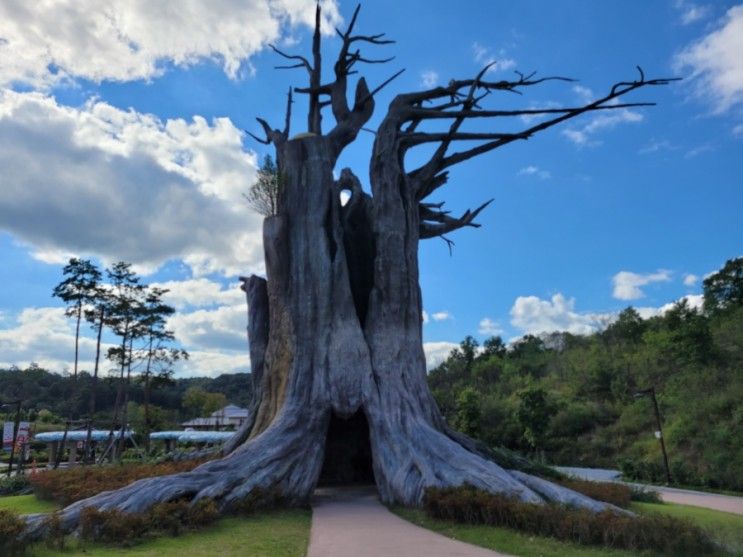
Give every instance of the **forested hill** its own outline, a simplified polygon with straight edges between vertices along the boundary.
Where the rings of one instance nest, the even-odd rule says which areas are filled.
[[[51,372],[35,366],[24,369],[0,369],[0,397],[4,401],[21,399],[23,403],[23,417],[33,421],[41,411],[47,412],[45,421],[60,421],[67,418],[75,419],[87,415],[92,381],[90,374],[81,372],[76,382],[72,377]],[[215,378],[203,377],[183,378],[155,385],[151,395],[154,428],[165,428],[176,427],[181,420],[206,414],[229,403],[244,407],[248,405],[251,395],[250,373],[221,374]],[[118,380],[110,376],[99,381],[96,398],[96,405],[99,410],[96,415],[96,423],[108,424],[116,399]],[[129,415],[134,418],[132,425],[136,430],[137,406],[144,401],[144,391],[142,383],[135,379],[130,386],[130,397],[133,407]]]
[[[470,336],[429,376],[430,385],[450,424],[492,445],[501,445],[543,458],[551,464],[620,467],[640,479],[664,480],[663,463],[659,441],[655,438],[656,422],[651,399],[639,393],[653,387],[657,393],[673,479],[677,483],[743,490],[743,258],[728,261],[723,269],[704,280],[704,310],[694,310],[683,301],[661,316],[643,320],[633,308],[626,308],[606,330],[588,337],[560,333],[544,339],[526,336],[507,350],[499,338],[488,339],[481,348]]]

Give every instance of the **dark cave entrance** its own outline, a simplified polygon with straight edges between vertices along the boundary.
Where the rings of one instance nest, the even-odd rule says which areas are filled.
[[[359,485],[370,485],[375,483],[372,464],[372,453],[369,434],[369,426],[363,410],[359,410],[346,420],[332,413],[326,437],[325,454],[323,465],[318,483],[319,486]]]

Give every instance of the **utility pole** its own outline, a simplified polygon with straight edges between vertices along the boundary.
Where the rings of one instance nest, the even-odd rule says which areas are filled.
[[[657,431],[656,436],[660,442],[664,462],[666,477],[666,485],[671,485],[672,483],[668,457],[667,455],[662,428],[661,416],[654,387],[636,392],[633,397],[638,398],[648,396],[651,398],[653,404],[657,427]]]

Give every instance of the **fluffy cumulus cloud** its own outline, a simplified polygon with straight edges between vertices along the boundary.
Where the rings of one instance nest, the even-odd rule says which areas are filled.
[[[446,311],[447,310],[443,310],[434,313],[430,316],[433,320],[439,322],[448,320],[453,319],[453,317],[450,312]]]
[[[459,344],[443,341],[437,342],[427,342],[423,344],[423,347],[426,359],[427,369],[431,369],[435,367],[445,360],[453,349],[457,348]]]
[[[590,334],[605,328],[612,319],[611,314],[595,313],[580,313],[575,311],[575,300],[559,293],[554,295],[548,300],[543,300],[536,296],[521,296],[516,299],[510,311],[511,324],[519,329],[525,334],[539,335],[556,331],[564,331],[574,334]]]
[[[0,332],[0,367],[6,368],[14,365],[23,368],[34,362],[45,368],[56,371],[72,370],[74,358],[74,329],[72,320],[66,317],[63,308],[42,307],[24,309],[17,316],[4,318]],[[95,350],[95,340],[83,336],[80,341],[80,369],[92,370]]]
[[[25,84],[37,88],[49,86],[64,80],[79,78],[100,82],[105,80],[122,81],[153,78],[161,74],[168,65],[185,66],[207,59],[217,61],[229,76],[235,78],[246,68],[246,60],[268,43],[280,40],[283,27],[301,24],[314,25],[315,0],[215,0],[208,2],[197,0],[181,0],[177,2],[153,2],[149,0],[133,0],[125,2],[101,2],[94,0],[40,0],[32,2],[9,0],[0,4],[0,84]],[[335,0],[326,0],[322,3],[324,18],[323,30],[329,33],[341,19]]]
[[[743,33],[743,4],[729,9],[723,19],[711,32],[682,50],[675,58],[677,70],[691,75],[696,92],[701,98],[708,99],[713,105],[714,112],[721,113],[735,106],[739,107],[743,102]]]
[[[223,373],[246,372],[251,369],[246,337],[247,311],[243,300],[243,304],[223,305],[210,310],[198,310],[186,313],[179,311],[169,319],[168,327],[174,330],[177,342],[189,352],[190,358],[177,364],[176,373],[180,376],[187,375],[214,376]],[[63,307],[25,308],[15,316],[5,315],[0,325],[0,367],[6,368],[14,365],[23,368],[34,362],[47,369],[57,372],[72,370],[74,359],[74,320],[66,317]],[[83,325],[81,330],[79,369],[92,371],[94,363],[95,341],[87,326]],[[101,373],[105,374],[112,366],[104,359],[101,365]],[[223,300],[230,296],[223,292],[210,299]],[[202,296],[196,303],[203,303],[207,298]],[[188,297],[188,304],[194,302],[194,298]],[[109,345],[104,342],[103,353]]]
[[[178,281],[168,281],[151,284],[156,287],[169,291],[163,296],[164,301],[179,310],[188,307],[202,307],[216,305],[239,305],[245,302],[245,294],[239,287],[238,283],[231,284],[226,288],[219,282],[203,278]]]
[[[485,336],[495,336],[500,335],[504,332],[502,328],[499,323],[488,317],[486,317],[480,320],[478,328],[478,334]]]
[[[644,320],[652,317],[663,315],[672,309],[677,303],[685,301],[690,308],[698,310],[701,310],[703,306],[703,295],[687,295],[674,302],[668,303],[658,307],[637,307],[636,309],[638,313]]]
[[[249,210],[241,195],[255,179],[256,156],[243,150],[241,133],[228,118],[163,121],[152,115],[118,109],[95,99],[78,108],[65,107],[41,93],[22,93],[0,89],[0,164],[0,220],[3,228],[34,249],[37,257],[53,263],[63,262],[69,253],[94,254],[105,260],[122,259],[151,269],[170,259],[182,259],[198,275],[219,271],[231,276],[262,269],[260,217]]]
[[[247,353],[247,338],[246,334],[247,316],[246,306],[242,304],[223,306],[208,310],[198,310],[187,313],[175,313],[168,321],[168,327],[173,330],[177,339],[187,347],[197,350],[211,350],[242,351]]]
[[[642,298],[645,295],[641,287],[654,283],[661,282],[667,282],[671,280],[671,272],[664,270],[659,270],[654,273],[642,274],[626,271],[620,271],[612,278],[613,290],[613,297],[620,300],[634,300]]]
[[[692,274],[685,274],[683,280],[683,284],[688,287],[694,287],[697,283],[699,279],[698,275]]]

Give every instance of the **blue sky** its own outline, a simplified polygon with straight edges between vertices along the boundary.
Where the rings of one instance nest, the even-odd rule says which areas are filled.
[[[604,94],[614,82],[635,79],[638,64],[648,77],[684,77],[684,82],[641,90],[627,100],[656,102],[659,106],[592,114],[460,165],[436,197],[455,212],[495,199],[479,219],[482,228],[456,231],[452,255],[442,240],[423,241],[420,252],[426,349],[432,364],[469,333],[481,340],[495,333],[508,339],[560,329],[583,334],[599,329],[628,304],[651,316],[684,296],[698,304],[702,277],[743,252],[743,156],[743,5],[732,2],[537,2],[396,2],[381,0],[363,6],[357,28],[363,34],[383,32],[398,42],[368,54],[397,57],[390,64],[363,68],[372,86],[403,67],[407,71],[379,95],[373,129],[393,95],[471,76],[494,60],[493,79],[512,78],[515,70],[577,78],[577,84],[553,83],[516,95],[493,95],[486,101],[491,108],[574,105]],[[68,256],[90,257],[104,265],[122,259],[134,263],[147,281],[171,288],[169,300],[178,310],[170,325],[193,357],[180,374],[209,374],[250,369],[244,339],[246,312],[236,276],[263,272],[260,220],[240,196],[254,180],[256,164],[268,151],[243,132],[257,130],[255,115],[280,125],[287,87],[306,85],[303,73],[271,69],[282,62],[266,45],[273,42],[285,50],[307,53],[314,8],[312,0],[131,2],[115,7],[95,1],[63,1],[50,5],[0,0],[0,259],[0,365],[39,363],[58,371],[71,366],[73,328],[50,293]],[[329,70],[339,42],[330,29],[348,20],[356,4],[324,1],[327,34],[324,38],[325,66]],[[365,132],[343,155],[338,167],[351,166],[366,185],[371,135]],[[293,132],[305,131],[304,105],[296,103]],[[92,339],[82,342],[83,368],[92,357]],[[526,122],[490,122],[488,130],[503,129]]]

